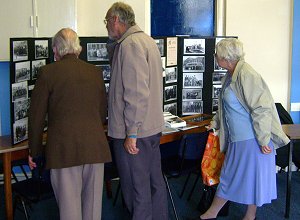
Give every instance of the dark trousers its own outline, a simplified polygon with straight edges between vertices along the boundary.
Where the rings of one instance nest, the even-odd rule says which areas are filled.
[[[161,166],[161,159],[159,145],[161,135],[157,134],[149,137],[141,138],[137,138],[137,148],[139,148],[138,154],[132,155],[127,152],[124,147],[124,139],[113,139],[113,146],[116,162],[120,177],[122,191],[126,205],[130,212],[133,220],[168,220],[168,208],[166,186],[162,175]]]

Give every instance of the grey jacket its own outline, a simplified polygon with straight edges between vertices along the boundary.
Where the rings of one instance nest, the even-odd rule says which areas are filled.
[[[254,130],[256,138],[260,146],[268,145],[270,140],[273,142],[275,149],[288,144],[290,140],[285,134],[282,129],[277,111],[271,94],[267,85],[261,76],[247,63],[242,58],[238,63],[232,76],[232,80],[230,86],[241,104],[251,116]],[[218,110],[211,123],[213,128],[219,129],[220,147],[221,151],[227,151],[227,142],[228,138],[226,135],[227,133],[224,120],[222,99],[223,99],[224,88],[222,88],[219,99],[219,103]],[[227,74],[223,79],[223,85],[228,79],[229,75]]]
[[[122,37],[118,41],[108,45],[108,50],[110,54],[112,67],[111,72],[111,78],[109,91],[108,112],[108,136],[115,138],[122,139],[129,135],[136,135],[139,137],[147,137],[161,132],[164,124],[162,106],[162,96],[163,92],[162,85],[162,65],[159,50],[154,40],[143,32],[137,25],[129,28]]]

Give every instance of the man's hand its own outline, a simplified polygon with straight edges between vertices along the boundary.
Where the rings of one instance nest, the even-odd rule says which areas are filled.
[[[36,163],[34,162],[32,157],[30,156],[28,156],[28,164],[31,170],[37,167]]]
[[[124,146],[126,150],[129,154],[136,154],[140,151],[139,150],[136,146],[137,138],[133,138],[127,137],[125,140]]]

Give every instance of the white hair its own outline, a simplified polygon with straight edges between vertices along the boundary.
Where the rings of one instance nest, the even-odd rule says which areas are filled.
[[[69,28],[63,28],[53,37],[52,42],[52,47],[56,47],[57,52],[60,57],[62,57],[67,54],[74,54],[78,56],[79,56],[80,53],[82,48],[80,45],[80,41],[78,36],[76,32]]]
[[[245,53],[243,51],[243,46],[242,42],[235,38],[225,38],[218,42],[216,46],[216,53],[219,59],[224,59],[231,62],[233,61],[237,61],[244,57]]]

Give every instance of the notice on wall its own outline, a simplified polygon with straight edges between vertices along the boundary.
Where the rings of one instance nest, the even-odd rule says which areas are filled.
[[[168,66],[172,66],[177,65],[177,37],[170,37],[172,38],[167,38],[167,60],[166,65]]]

